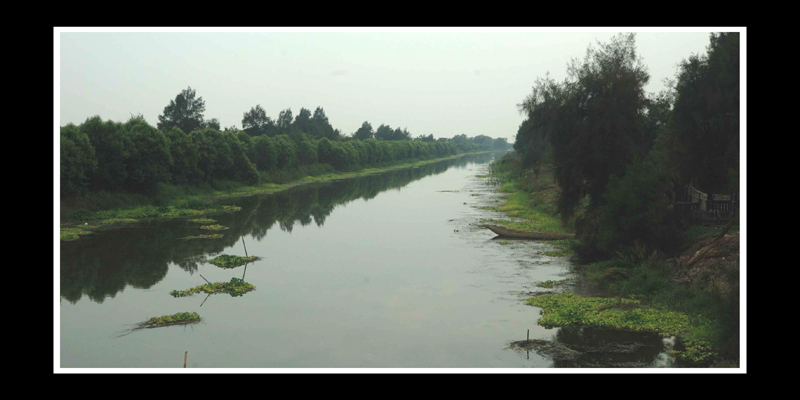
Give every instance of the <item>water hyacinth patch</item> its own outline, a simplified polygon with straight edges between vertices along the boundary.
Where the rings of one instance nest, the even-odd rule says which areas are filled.
[[[260,259],[259,257],[255,256],[244,257],[224,254],[212,259],[208,262],[221,268],[235,268]]]
[[[589,327],[618,329],[642,332],[651,332],[658,333],[664,336],[675,336],[689,329],[691,324],[690,318],[686,314],[646,307],[640,304],[639,300],[610,298],[584,297],[567,291],[566,293],[536,296],[529,299],[526,304],[542,308],[538,322],[540,326],[547,328],[573,326],[578,327],[582,326]]]
[[[208,225],[213,223],[217,221],[216,220],[208,218],[199,218],[195,219],[190,219],[191,222]]]
[[[206,225],[200,226],[200,229],[207,230],[219,231],[220,230],[226,230],[230,228],[220,225],[216,224],[214,225]]]
[[[215,239],[222,238],[224,234],[213,234],[209,235],[204,235],[190,236],[181,238],[179,238],[184,240],[199,239]]]
[[[174,314],[170,315],[166,315],[159,317],[153,317],[143,324],[149,327],[157,327],[196,322],[200,320],[199,314],[195,312],[181,312]]]
[[[169,293],[174,297],[184,297],[199,293],[206,293],[210,294],[225,293],[229,294],[234,297],[240,296],[248,292],[255,290],[255,286],[240,279],[234,277],[228,282],[217,282],[201,285],[182,291],[174,290]]]

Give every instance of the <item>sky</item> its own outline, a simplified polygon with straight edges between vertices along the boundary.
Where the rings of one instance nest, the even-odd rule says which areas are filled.
[[[517,107],[531,91],[535,80],[548,74],[558,82],[566,78],[569,60],[583,58],[588,47],[607,42],[617,33],[636,31],[636,47],[651,76],[645,91],[654,93],[664,89],[664,79],[674,79],[679,63],[693,54],[705,54],[710,31],[744,31],[741,28],[666,28],[604,28],[591,31],[581,28],[569,29],[495,28],[383,28],[317,29],[287,28],[258,31],[223,32],[219,29],[155,32],[156,28],[128,29],[76,28],[55,28],[55,118],[61,125],[78,124],[97,114],[103,119],[123,122],[140,113],[154,126],[170,100],[190,86],[205,102],[205,119],[218,118],[222,127],[241,126],[242,115],[258,104],[275,120],[281,110],[290,108],[296,117],[302,107],[312,111],[321,106],[333,127],[349,136],[367,120],[375,130],[381,124],[408,129],[412,136],[433,134],[437,138],[458,135],[504,137],[512,143],[523,117]]]

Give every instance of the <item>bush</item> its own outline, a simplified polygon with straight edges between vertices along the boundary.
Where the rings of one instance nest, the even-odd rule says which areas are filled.
[[[89,175],[93,173],[97,167],[97,162],[94,151],[87,136],[79,130],[77,126],[70,124],[61,128],[60,139],[60,172],[61,196],[81,194],[85,193],[89,183]]]

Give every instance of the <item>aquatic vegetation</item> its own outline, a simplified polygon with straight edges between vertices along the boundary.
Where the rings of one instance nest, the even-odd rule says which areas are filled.
[[[208,218],[198,218],[196,219],[190,219],[189,221],[202,224],[211,224],[215,222],[216,222],[216,220]]]
[[[669,352],[670,356],[674,357],[677,361],[682,362],[690,366],[702,366],[710,364],[716,356],[716,354],[712,349],[708,342],[699,340],[690,340],[685,343],[685,350],[672,350]]]
[[[235,277],[228,282],[219,282],[209,283],[185,290],[174,290],[169,293],[174,297],[184,297],[199,293],[206,293],[210,294],[225,293],[229,294],[234,297],[240,296],[248,292],[255,290],[255,286]]]
[[[214,225],[206,225],[200,226],[200,229],[217,231],[222,230],[226,230],[230,228],[220,225],[216,224]]]
[[[134,327],[117,333],[116,337],[121,337],[126,336],[138,330],[156,328],[168,326],[193,324],[199,322],[201,319],[198,313],[194,312],[181,312],[171,315],[165,315],[158,317],[152,317],[146,321],[131,325]]]
[[[91,231],[80,228],[66,228],[62,227],[60,230],[60,240],[68,241],[72,240],[76,240],[80,238],[80,236],[87,235],[92,233]]]
[[[174,314],[170,315],[166,315],[158,317],[151,317],[147,322],[143,323],[149,327],[159,327],[179,324],[183,324],[200,321],[200,317],[198,313],[194,312],[181,312]]]
[[[223,254],[210,260],[208,262],[221,268],[235,268],[246,264],[247,263],[261,259],[256,256],[243,257]]]
[[[179,238],[184,240],[199,239],[215,239],[222,238],[224,234],[213,234],[209,235],[204,235],[190,236],[181,238]]]
[[[637,300],[632,299],[614,298],[584,297],[568,292],[565,293],[536,296],[529,299],[526,304],[542,308],[538,322],[540,326],[548,328],[568,326],[606,328],[658,333],[664,336],[675,336],[689,329],[691,324],[689,316],[682,313],[646,307]]]
[[[576,241],[575,239],[561,239],[563,240],[558,240],[548,243],[556,248],[555,250],[549,250],[537,252],[540,254],[550,257],[566,257],[570,256],[574,253],[573,246]]]
[[[137,221],[136,219],[132,218],[111,218],[100,221],[100,224],[104,225],[115,224],[123,224],[136,223]]]
[[[558,281],[548,280],[547,281],[535,283],[537,287],[548,288],[553,288],[555,284],[559,284],[562,282]]]

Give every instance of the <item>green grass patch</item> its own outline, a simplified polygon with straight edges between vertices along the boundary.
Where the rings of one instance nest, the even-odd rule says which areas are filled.
[[[565,293],[536,296],[529,299],[526,304],[542,308],[540,317],[538,321],[539,325],[547,328],[560,327],[588,327],[657,333],[666,336],[676,336],[688,330],[691,324],[690,317],[682,313],[658,309],[642,305],[639,300],[577,296],[569,291]]]
[[[255,256],[244,257],[224,254],[209,260],[209,263],[221,268],[235,268],[260,259],[259,257]]]
[[[228,282],[217,282],[200,285],[183,291],[174,290],[169,293],[174,297],[183,297],[192,295],[198,293],[206,293],[210,294],[227,293],[234,297],[240,296],[256,289],[255,286],[240,279],[234,277]]]

